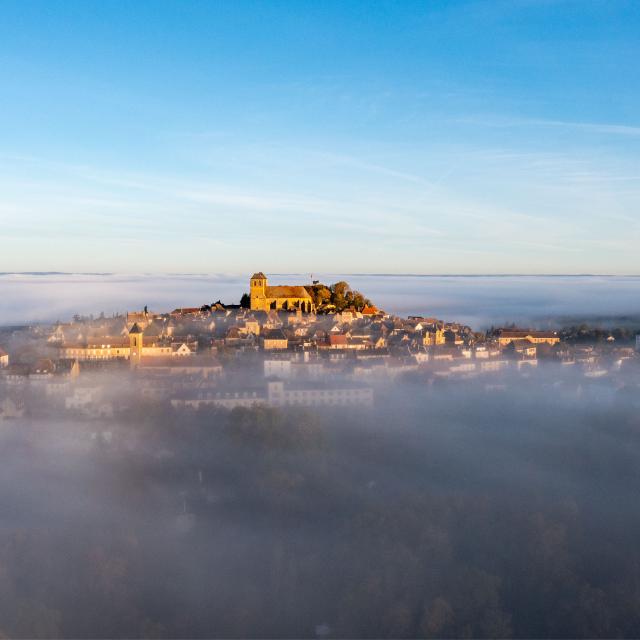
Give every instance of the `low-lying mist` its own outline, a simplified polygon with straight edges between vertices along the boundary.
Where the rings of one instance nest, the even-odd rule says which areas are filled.
[[[380,308],[400,316],[415,315],[432,316],[469,325],[477,330],[512,322],[525,326],[547,327],[584,321],[605,322],[613,317],[615,326],[620,326],[620,317],[629,316],[640,318],[640,299],[637,294],[640,276],[458,276],[313,274],[324,282],[347,280],[354,289],[361,291]],[[146,304],[151,310],[170,310],[176,307],[207,305],[219,299],[227,303],[238,303],[242,292],[248,290],[248,276],[223,274],[131,274],[0,274],[0,326],[28,322],[53,322],[80,314],[103,313],[110,315],[143,308]],[[310,284],[310,274],[271,275],[272,283]]]
[[[609,389],[604,382],[575,379],[551,366],[534,375],[493,385],[469,381],[424,383],[399,382],[377,388],[375,408],[269,409],[174,411],[169,404],[137,398],[135,387],[123,394],[118,380],[103,379],[122,396],[122,408],[112,420],[26,419],[0,422],[0,634],[9,637],[632,637],[640,636],[640,507],[637,497],[640,475],[640,405],[636,388]]]

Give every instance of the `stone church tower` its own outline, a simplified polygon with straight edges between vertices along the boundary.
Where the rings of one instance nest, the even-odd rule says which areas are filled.
[[[250,282],[250,295],[251,303],[250,308],[254,310],[262,309],[266,310],[268,307],[266,301],[267,278],[263,272],[257,272],[252,275]]]
[[[129,331],[130,349],[130,366],[133,368],[140,366],[143,346],[143,333],[136,322]]]

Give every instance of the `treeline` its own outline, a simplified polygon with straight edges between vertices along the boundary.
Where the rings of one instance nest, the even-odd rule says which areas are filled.
[[[640,478],[637,411],[632,405],[564,402],[528,383],[527,389],[491,401],[471,387],[461,394],[440,388],[424,399],[425,388],[388,391],[375,413],[335,408],[321,412],[268,409],[205,410],[177,415],[168,407],[140,400],[120,425],[82,425],[81,431],[98,431],[89,450],[43,444],[43,438],[61,437],[71,428],[53,424],[33,438],[23,424],[5,428],[0,497],[4,522],[0,534],[0,636],[5,637],[510,637],[640,637],[640,551],[637,544],[640,515],[635,489]]]
[[[635,336],[640,334],[640,325],[635,326],[617,327],[608,328],[586,324],[580,324],[562,328],[559,333],[562,340],[572,344],[606,342],[612,339],[617,343],[625,344],[632,344],[635,340]]]

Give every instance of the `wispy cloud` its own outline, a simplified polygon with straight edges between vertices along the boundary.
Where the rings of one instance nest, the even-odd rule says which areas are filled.
[[[503,117],[472,117],[456,118],[453,122],[489,127],[501,128],[518,127],[545,127],[569,129],[589,133],[636,137],[640,136],[640,126],[634,125],[614,123],[572,121],[549,119],[512,117],[507,116]]]
[[[185,176],[152,168],[143,172],[100,164],[59,162],[29,157],[0,157],[0,218],[7,220],[0,230],[16,260],[32,238],[54,238],[48,263],[23,268],[57,268],[62,250],[69,256],[118,241],[135,248],[128,259],[151,269],[163,268],[167,251],[188,270],[206,269],[213,251],[221,267],[239,268],[248,254],[266,265],[276,255],[278,269],[299,269],[300,261],[326,269],[337,260],[342,269],[361,270],[362,259],[382,270],[420,271],[427,269],[472,271],[477,261],[498,265],[525,264],[528,259],[536,270],[550,261],[574,271],[588,270],[588,257],[599,250],[617,250],[626,262],[638,226],[632,223],[638,196],[630,191],[623,197],[619,185],[635,184],[630,168],[567,154],[524,151],[514,148],[452,147],[404,156],[379,144],[370,154],[269,144],[257,149],[232,143],[236,166],[225,165],[225,148],[218,149],[215,163]],[[616,216],[627,230],[623,239],[609,222]],[[113,270],[106,251],[99,269]]]

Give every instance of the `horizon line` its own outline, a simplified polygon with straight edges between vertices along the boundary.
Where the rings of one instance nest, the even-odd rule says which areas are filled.
[[[603,273],[591,272],[569,273],[525,273],[511,272],[489,273],[432,273],[402,272],[398,273],[388,272],[323,272],[327,276],[383,277],[448,277],[452,278],[497,277],[608,277],[632,278],[640,277],[640,273]],[[126,271],[122,272],[98,271],[69,271],[44,270],[40,271],[0,271],[0,277],[13,275],[24,276],[115,276],[189,276],[197,277],[220,276],[244,276],[244,272],[146,272]],[[304,272],[287,272],[271,272],[272,276],[295,276],[314,275]]]

